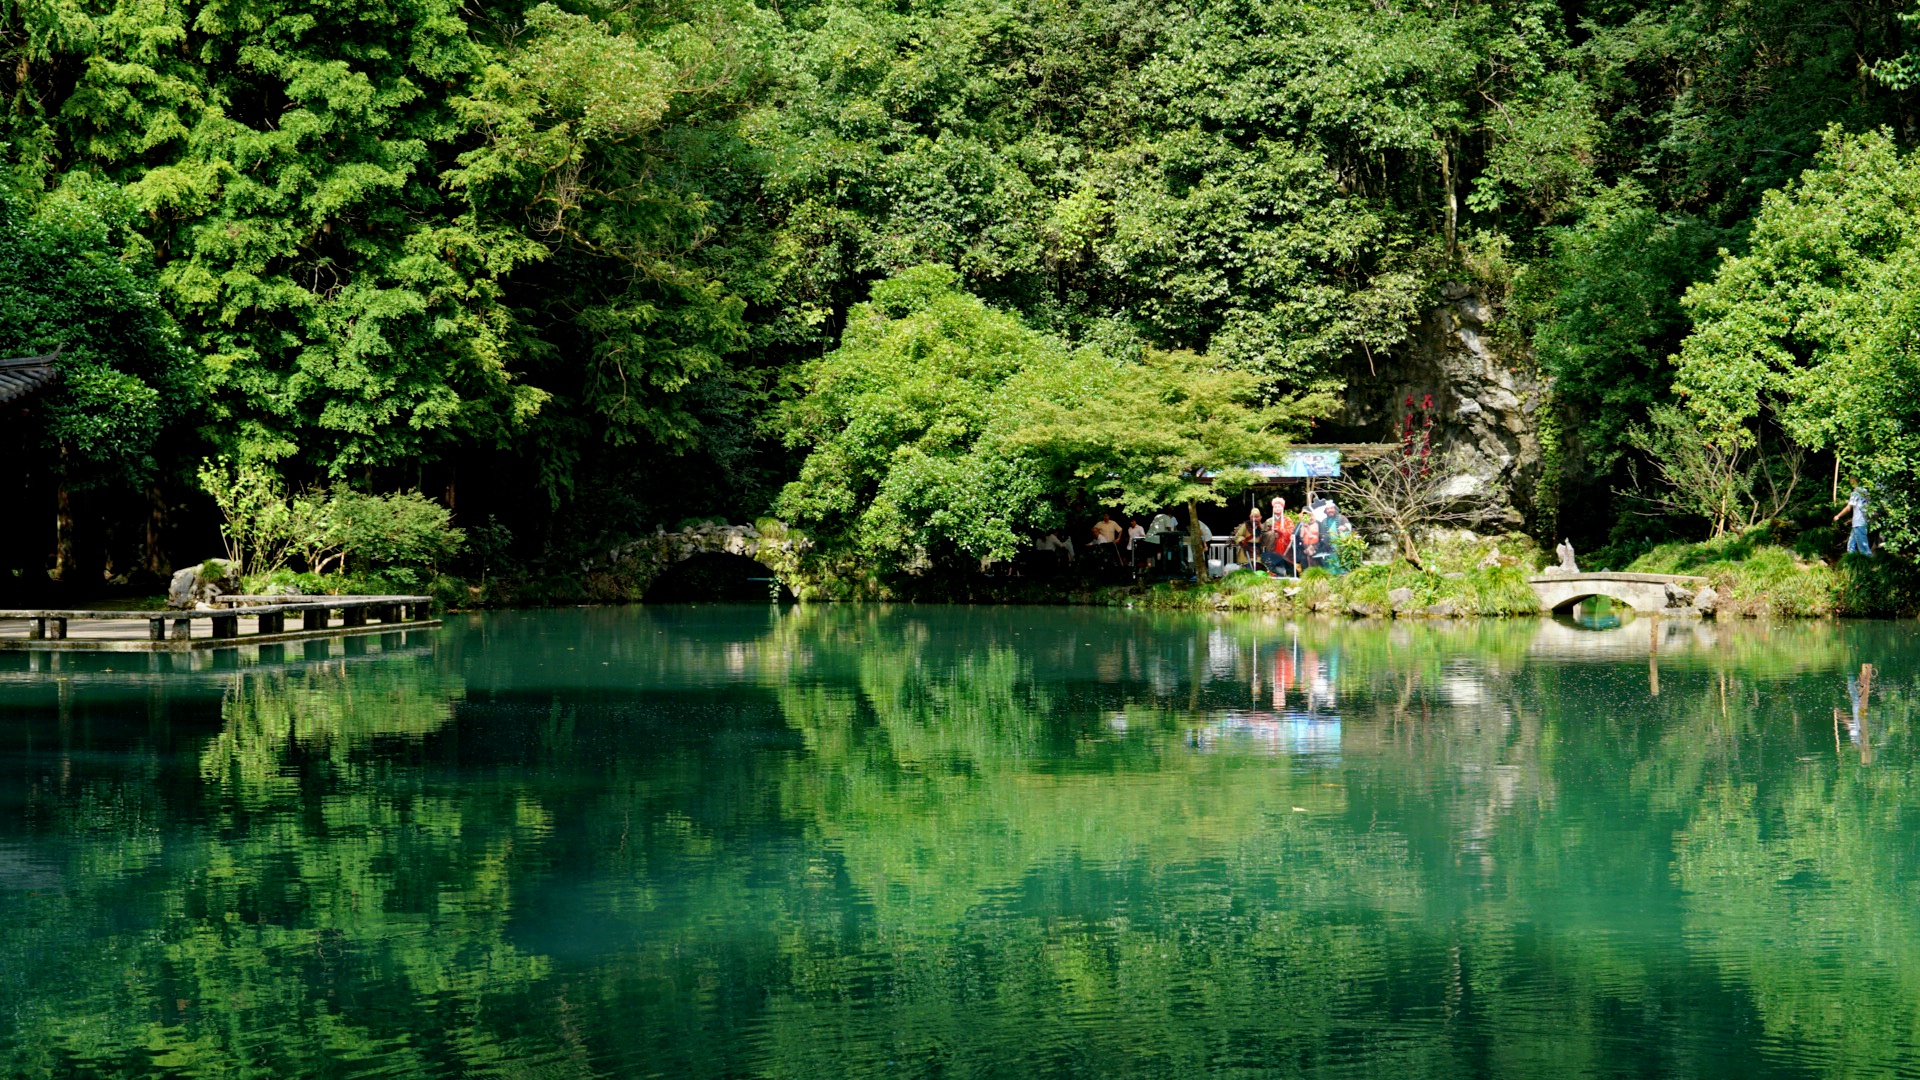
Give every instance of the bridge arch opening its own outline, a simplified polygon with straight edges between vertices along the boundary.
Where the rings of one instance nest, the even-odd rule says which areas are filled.
[[[1573,597],[1554,608],[1552,613],[1556,618],[1583,629],[1597,630],[1614,629],[1632,620],[1637,613],[1630,603],[1602,592],[1594,592]]]
[[[721,552],[707,552],[692,555],[662,570],[641,597],[644,603],[793,603],[796,597],[769,567],[749,557]]]

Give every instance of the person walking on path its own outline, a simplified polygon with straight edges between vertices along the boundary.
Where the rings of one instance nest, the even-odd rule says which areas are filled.
[[[1868,519],[1869,499],[1864,486],[1855,486],[1851,492],[1848,502],[1832,519],[1837,522],[1851,510],[1852,516],[1852,526],[1846,553],[1872,557],[1868,536]]]

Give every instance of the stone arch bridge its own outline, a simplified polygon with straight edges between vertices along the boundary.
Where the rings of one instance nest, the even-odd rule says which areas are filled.
[[[805,600],[819,596],[815,575],[809,572],[807,555],[812,546],[809,540],[783,532],[764,534],[752,525],[703,524],[672,532],[663,529],[606,551],[603,557],[584,561],[579,568],[589,594],[598,601],[639,601],[659,577],[676,565],[701,555],[722,554],[744,557],[758,562],[796,597]]]
[[[1682,575],[1574,571],[1570,573],[1546,574],[1528,579],[1545,612],[1561,611],[1591,597],[1604,596],[1630,607],[1637,613],[1692,613],[1692,595],[1709,582],[1707,578]]]

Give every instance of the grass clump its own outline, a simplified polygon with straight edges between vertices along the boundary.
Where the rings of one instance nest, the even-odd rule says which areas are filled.
[[[1657,545],[1628,564],[1628,572],[1673,574],[1705,577],[1721,599],[1721,611],[1726,614],[1779,617],[1827,617],[1841,612],[1839,576],[1825,563],[1805,560],[1793,550],[1772,542],[1760,529],[1744,534],[1730,535],[1699,543],[1669,543]]]
[[[1401,559],[1386,563],[1370,564],[1343,575],[1335,575],[1322,568],[1309,569],[1297,581],[1241,571],[1207,583],[1172,582],[1158,584],[1128,598],[1133,605],[1146,608],[1280,611],[1292,613],[1326,612],[1392,615],[1395,610],[1391,594],[1404,588],[1413,595],[1400,606],[1403,614],[1422,614],[1439,604],[1451,604],[1453,615],[1529,615],[1538,613],[1538,598],[1527,583],[1527,570],[1516,567],[1481,568],[1444,574],[1421,569]]]

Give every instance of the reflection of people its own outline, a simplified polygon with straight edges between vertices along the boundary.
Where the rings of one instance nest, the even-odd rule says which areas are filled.
[[[1832,519],[1837,521],[1851,510],[1852,516],[1852,526],[1847,548],[1847,554],[1872,555],[1868,539],[1868,518],[1869,498],[1863,486],[1855,486],[1851,492],[1847,503]]]

